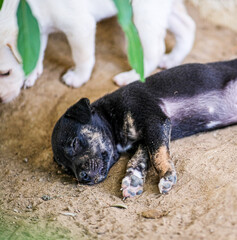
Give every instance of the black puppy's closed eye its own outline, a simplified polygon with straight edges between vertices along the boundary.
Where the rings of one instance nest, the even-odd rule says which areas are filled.
[[[80,145],[80,141],[76,136],[72,141],[70,145],[74,153],[78,152],[78,150],[79,150],[81,146]]]
[[[65,154],[69,156],[70,157],[76,156],[78,154],[86,147],[86,141],[81,138],[76,137],[74,138],[73,139],[68,141],[67,145],[68,146],[64,148],[64,150]]]

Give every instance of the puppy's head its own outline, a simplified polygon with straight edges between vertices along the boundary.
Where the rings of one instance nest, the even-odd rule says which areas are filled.
[[[17,41],[18,29],[16,16],[16,12],[19,2],[20,1],[4,1],[0,13],[0,102],[8,102],[12,100],[19,95],[22,86],[25,78],[21,63],[21,58],[18,52],[17,47]]]
[[[119,156],[108,125],[98,114],[98,113],[92,110],[88,99],[83,98],[67,110],[65,114],[59,119],[54,128],[52,136],[52,147],[55,161],[59,164],[72,171],[80,183],[89,184],[91,185],[103,181],[106,177],[111,166],[117,161]]]
[[[21,64],[20,64],[18,59],[16,55],[17,55],[17,51],[13,49],[13,45],[7,44],[3,44],[5,45],[0,46],[0,97],[0,101],[4,102],[8,102],[12,100],[19,95],[21,87],[22,87],[24,80],[24,75]]]

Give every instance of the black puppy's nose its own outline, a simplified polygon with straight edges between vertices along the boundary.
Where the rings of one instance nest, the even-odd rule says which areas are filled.
[[[82,171],[78,174],[79,176],[79,181],[85,183],[87,183],[91,181],[91,179],[89,175],[84,171]]]

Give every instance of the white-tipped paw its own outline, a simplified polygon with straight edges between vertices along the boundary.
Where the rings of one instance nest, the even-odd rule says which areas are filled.
[[[176,66],[180,64],[182,62],[173,55],[169,54],[165,54],[162,58],[159,64],[159,67],[162,68],[168,69]]]
[[[36,80],[38,79],[36,78],[39,78],[43,71],[43,64],[41,63],[39,64],[38,64],[34,70],[32,72],[26,79],[24,83],[24,88],[28,88],[33,86],[34,85]]]
[[[122,189],[121,187],[123,197],[124,199],[136,196],[136,195],[140,195],[143,191],[143,183],[144,183],[143,179],[138,177],[138,176],[132,174],[125,177],[122,181]]]
[[[89,77],[88,76],[84,76],[75,72],[72,70],[68,70],[63,76],[62,78],[63,82],[69,86],[76,88],[80,87],[81,86],[88,81]]]
[[[159,190],[161,194],[166,194],[172,189],[173,185],[175,185],[177,181],[177,178],[175,170],[174,170],[170,172],[167,172],[164,177],[160,179],[160,181],[158,185]]]
[[[125,72],[118,74],[117,75],[113,77],[113,81],[119,86],[124,86],[137,80],[139,80],[139,74],[137,74],[135,70],[130,70],[132,71]]]

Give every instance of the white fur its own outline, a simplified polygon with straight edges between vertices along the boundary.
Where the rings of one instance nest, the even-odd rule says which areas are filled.
[[[41,36],[41,45],[40,56],[36,67],[32,73],[25,78],[20,64],[17,59],[21,60],[16,48],[17,31],[16,12],[19,0],[5,0],[0,14],[0,98],[5,102],[10,101],[18,95],[23,84],[26,88],[33,86],[36,80],[43,71],[43,64],[44,52],[47,44],[48,34],[55,31],[61,31],[65,33],[67,37],[72,50],[72,56],[75,63],[75,68],[67,72],[62,78],[67,85],[75,87],[79,87],[89,80],[95,61],[95,40],[96,22],[104,18],[110,17],[116,14],[116,9],[112,0],[40,0],[28,0],[32,10],[38,21],[40,26]],[[132,3],[134,14],[134,21],[139,33],[144,51],[145,76],[147,76],[159,65],[163,67],[171,67],[180,63],[190,50],[194,41],[195,24],[187,14],[183,5],[182,0],[133,0]],[[165,51],[165,47],[164,40],[167,28],[175,34],[177,43],[173,51],[168,55],[164,55]],[[114,79],[118,85],[124,85],[129,83],[138,79],[138,76],[134,70],[119,74]],[[1,72],[12,70],[9,76],[1,76]],[[13,49],[9,52],[9,48],[7,44]]]
[[[133,0],[132,2],[134,17],[134,22],[139,33],[144,53],[144,73],[145,77],[149,76],[157,67],[166,68],[170,68],[180,64],[190,51],[194,43],[195,31],[195,23],[187,13],[182,0],[145,0],[147,1],[139,0]],[[121,73],[114,77],[114,80],[119,86],[126,85],[134,81],[139,79],[139,75],[133,70],[127,72]],[[167,29],[171,31],[174,35],[177,43],[171,53],[165,55],[165,38]]]
[[[118,152],[123,153],[124,153],[128,150],[131,149],[132,145],[130,144],[127,145],[123,147],[121,144],[117,144],[117,148]]]
[[[221,121],[210,121],[207,125],[206,123],[206,127],[211,129],[212,128],[217,127],[215,126],[221,125]]]

